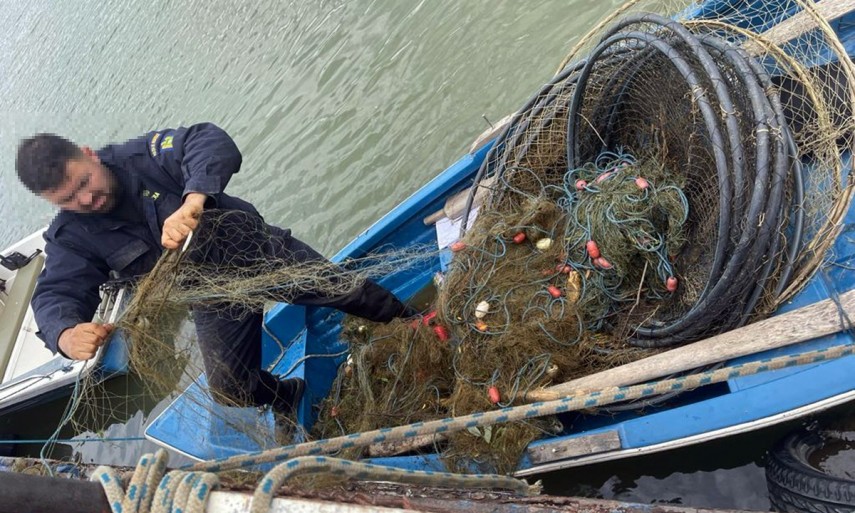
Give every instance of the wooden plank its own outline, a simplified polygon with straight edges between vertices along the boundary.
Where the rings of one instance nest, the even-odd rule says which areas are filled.
[[[780,46],[789,41],[797,38],[812,30],[817,28],[816,19],[808,12],[803,10],[760,34],[759,36],[773,44]],[[823,0],[814,4],[814,8],[819,15],[829,22],[841,17],[855,8],[855,0]],[[763,52],[762,46],[752,41],[748,41],[743,46],[746,51],[755,55]]]
[[[423,512],[446,513],[458,512],[475,513],[738,513],[734,510],[699,509],[669,504],[641,504],[599,499],[542,495],[523,497],[500,491],[480,490],[470,491],[441,488],[417,487],[378,483],[353,492],[324,493],[324,498],[319,499],[309,496],[275,498],[271,506],[270,513],[333,513],[362,513]],[[250,511],[251,495],[229,492],[213,491],[206,509],[207,513],[241,513]]]
[[[533,391],[526,395],[527,402],[552,400],[582,392],[617,386],[622,386],[645,382],[671,374],[689,370],[747,355],[753,354],[836,333],[847,328],[841,317],[841,309],[850,318],[855,318],[855,289],[840,295],[840,307],[831,299],[818,302],[747,326],[627,364],[544,389]]]
[[[36,256],[25,266],[17,270],[8,296],[5,300],[5,305],[0,312],[0,380],[2,380],[20,334],[20,330],[28,309],[37,278],[42,270],[45,258],[43,252]]]
[[[815,20],[807,11],[801,11],[766,31],[760,35],[776,45],[780,45],[798,37],[818,27]],[[822,0],[814,5],[816,12],[827,21],[832,21],[855,9],[855,0]]]
[[[512,113],[505,116],[494,125],[491,124],[490,128],[481,133],[472,144],[469,150],[470,154],[474,153],[496,137],[505,127],[511,120],[516,113]],[[486,114],[483,118],[487,121]]]
[[[353,492],[342,487],[311,489],[291,488],[287,492],[299,496],[277,497],[273,501],[269,512],[356,513],[379,513],[400,511],[448,513],[462,511],[473,513],[651,513],[651,505],[593,499],[539,495],[523,497],[500,491],[482,490],[462,490],[362,482]],[[0,471],[0,513],[111,513],[110,507],[100,483],[63,478],[53,478]],[[250,511],[252,495],[244,491],[223,491],[212,491],[204,511],[208,513],[244,513]],[[653,509],[660,513],[728,513],[724,510],[707,510],[662,504]]]
[[[575,457],[617,450],[621,448],[621,441],[617,431],[608,431],[602,433],[538,444],[527,449],[526,453],[532,462],[536,465]]]

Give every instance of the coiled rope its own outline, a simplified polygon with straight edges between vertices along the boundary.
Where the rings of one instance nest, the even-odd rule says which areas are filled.
[[[175,471],[165,474],[168,456],[165,450],[161,449],[154,454],[147,454],[142,456],[135,470],[127,492],[122,489],[120,477],[112,467],[101,466],[96,469],[89,480],[101,482],[113,513],[169,513],[173,512],[192,513],[203,513],[210,493],[219,483],[217,475],[206,472],[197,472]]]

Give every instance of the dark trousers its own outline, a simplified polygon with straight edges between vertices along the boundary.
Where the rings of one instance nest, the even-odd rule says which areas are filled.
[[[193,311],[198,340],[208,380],[214,399],[218,402],[231,405],[260,405],[273,403],[276,398],[279,380],[261,367],[261,340],[263,313],[238,304],[217,303],[193,305]],[[196,235],[190,256],[193,260],[212,264],[252,268],[256,264],[267,262],[297,263],[324,260],[323,256],[306,244],[291,236],[290,231],[266,224],[260,217],[241,212],[225,214],[227,219],[203,220]],[[387,322],[403,313],[405,307],[392,293],[367,279],[361,286],[344,295],[329,296],[316,291],[302,292],[296,295],[286,288],[279,296],[274,283],[265,297],[270,300],[283,301],[298,305],[331,307],[356,316],[379,322]]]

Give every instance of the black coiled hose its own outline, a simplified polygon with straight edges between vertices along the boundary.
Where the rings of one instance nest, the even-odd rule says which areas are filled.
[[[637,76],[652,64],[667,61],[684,81],[700,113],[718,187],[717,237],[711,247],[706,282],[695,302],[684,312],[667,320],[655,319],[636,327],[631,343],[643,347],[665,347],[746,324],[764,295],[778,296],[788,283],[804,238],[804,185],[795,142],[789,129],[778,93],[764,67],[740,48],[712,34],[695,34],[676,21],[652,13],[628,16],[609,29],[587,59],[567,68],[542,88],[520,109],[498,136],[477,174],[474,183],[516,164],[505,161],[512,152],[518,160],[527,153],[533,141],[525,139],[533,119],[567,93],[573,92],[567,111],[567,165],[571,170],[594,158],[597,151],[582,148],[583,117],[581,111],[591,99],[586,95],[591,80],[601,80],[603,106],[593,106],[606,111],[597,135],[607,142],[601,150],[612,150],[612,133],[620,122],[620,109]],[[474,195],[473,187],[464,212],[470,211]],[[754,139],[751,145],[743,144],[747,133]],[[597,75],[603,69],[610,69],[611,75]]]
[[[794,225],[776,291],[780,289],[791,274],[795,253],[801,243],[803,190],[799,168],[791,165],[790,153],[794,145],[774,89],[760,86],[768,83],[768,77],[759,65],[744,52],[711,35],[695,35],[677,22],[654,14],[639,14],[624,19],[608,31],[580,72],[569,110],[567,157],[569,167],[581,166],[579,129],[582,105],[588,82],[601,55],[613,46],[630,41],[643,52],[658,51],[678,70],[692,92],[703,117],[715,161],[719,191],[718,236],[706,286],[690,309],[678,318],[636,328],[632,343],[644,347],[663,347],[686,341],[709,333],[730,329],[746,323],[763,293],[776,265],[782,242],[781,232],[783,223],[789,221]],[[743,131],[728,87],[735,84],[723,78],[720,64],[727,65],[739,79],[740,93],[749,99],[755,140],[752,158],[755,164],[752,181],[744,167],[747,158],[741,139]],[[624,31],[627,27],[640,24],[661,27],[655,32]],[[789,177],[797,184],[792,195],[794,205],[786,205],[786,186]],[[789,220],[786,212],[789,208],[796,212],[795,219]],[[770,144],[770,131],[780,135]],[[714,100],[721,115],[717,115],[710,97]],[[613,109],[617,109],[621,101],[613,101]]]

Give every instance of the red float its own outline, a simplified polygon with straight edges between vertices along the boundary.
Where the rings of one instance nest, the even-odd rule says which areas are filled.
[[[498,404],[501,399],[500,392],[496,386],[491,386],[488,390],[488,394],[491,404]]]
[[[667,291],[672,293],[676,291],[678,287],[678,280],[675,276],[671,276],[667,278],[666,283],[666,289]]]
[[[450,337],[448,331],[444,326],[440,325],[433,326],[433,330],[439,340],[446,342],[448,341]]]
[[[589,240],[586,244],[586,250],[588,254],[591,259],[598,259],[601,255],[598,246],[594,240]]]
[[[462,250],[466,247],[466,243],[462,241],[456,241],[450,245],[450,249],[454,252],[458,252]]]

